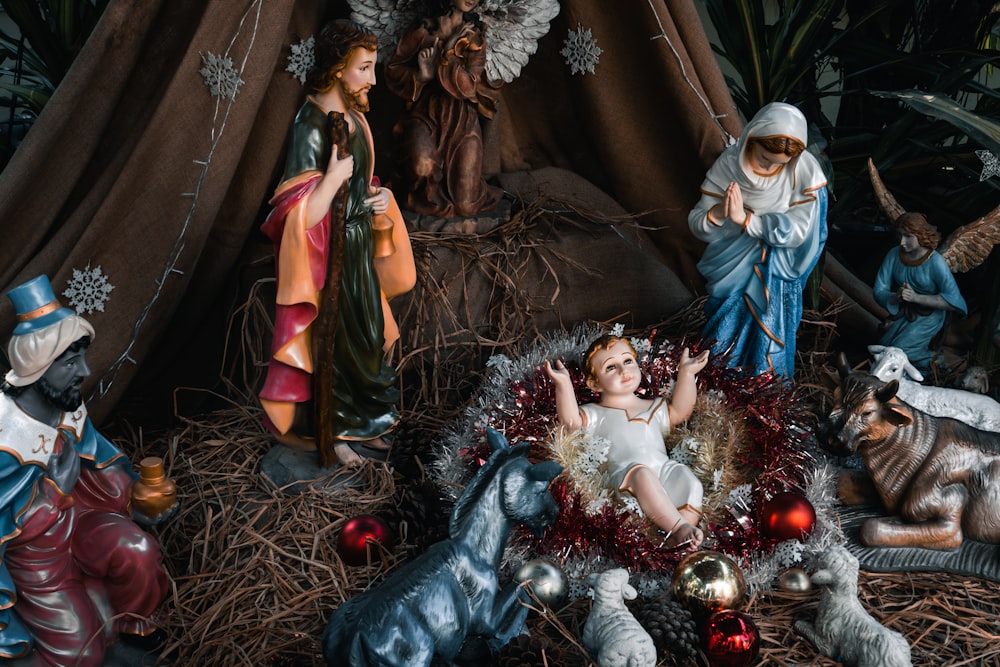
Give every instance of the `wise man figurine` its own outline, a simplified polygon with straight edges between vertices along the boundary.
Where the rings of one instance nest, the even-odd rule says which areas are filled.
[[[10,369],[0,389],[0,656],[5,664],[98,667],[104,664],[109,644],[123,638],[147,645],[163,635],[157,613],[167,593],[169,583],[157,541],[136,523],[129,496],[135,477],[126,455],[94,428],[82,399],[81,386],[90,373],[85,356],[95,333],[91,324],[57,300],[47,277],[43,274],[11,290],[7,295],[16,309],[17,323],[8,346]]]

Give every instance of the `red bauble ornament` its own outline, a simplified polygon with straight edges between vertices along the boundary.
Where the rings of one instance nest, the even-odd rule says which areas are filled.
[[[781,540],[798,539],[803,539],[813,530],[816,520],[816,511],[810,501],[800,494],[792,492],[781,492],[766,502],[761,509],[761,533],[768,537]]]
[[[369,542],[381,544],[384,548],[392,548],[392,533],[387,523],[379,517],[372,515],[359,515],[347,521],[344,525],[338,537],[337,546],[337,551],[342,560],[349,565],[365,565],[368,561],[368,548]],[[372,551],[373,557],[378,553],[373,547]]]
[[[754,663],[759,651],[760,637],[758,629],[750,616],[742,612],[731,610],[725,610],[714,613],[709,619],[705,627],[704,636],[706,655],[712,667],[747,667]]]

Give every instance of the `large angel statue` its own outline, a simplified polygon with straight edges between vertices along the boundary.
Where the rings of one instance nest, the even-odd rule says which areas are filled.
[[[952,273],[967,271],[981,264],[1000,240],[1000,206],[984,216],[957,229],[941,244],[941,236],[923,214],[905,211],[883,184],[873,163],[869,158],[869,173],[880,208],[899,231],[900,241],[885,257],[877,275],[874,288],[874,298],[891,313],[883,325],[880,345],[900,347],[918,370],[927,370],[933,356],[932,341],[943,328],[949,312],[967,313],[967,307]]]
[[[407,114],[400,124],[404,161],[402,191],[405,210],[439,217],[470,216],[494,209],[501,193],[487,184],[483,175],[483,143],[480,117],[490,119],[495,115],[500,86],[516,79],[559,10],[558,0],[351,0],[352,18],[379,35],[379,54],[391,54],[385,68],[386,87],[407,101]]]

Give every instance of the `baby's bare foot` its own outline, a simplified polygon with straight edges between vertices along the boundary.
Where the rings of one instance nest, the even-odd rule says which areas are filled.
[[[695,548],[699,547],[704,540],[704,533],[699,529],[681,518],[674,527],[665,541],[665,545],[671,547],[680,547],[687,546]]]

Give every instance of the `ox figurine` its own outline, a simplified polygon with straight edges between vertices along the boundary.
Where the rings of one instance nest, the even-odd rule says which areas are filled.
[[[503,436],[491,429],[487,434],[493,453],[472,479],[452,510],[449,528],[450,538],[431,546],[426,552],[393,572],[378,588],[368,590],[344,602],[329,619],[322,641],[325,660],[330,667],[366,667],[371,665],[416,667],[430,665],[434,657],[448,664],[469,654],[470,648],[497,651],[521,631],[527,616],[529,598],[513,580],[501,589],[496,572],[514,525],[524,525],[538,535],[557,518],[559,509],[548,488],[563,467],[552,461],[533,464],[527,459],[528,444],[509,447]]]
[[[848,455],[858,452],[864,461],[869,480],[885,508],[898,518],[873,518],[866,521],[861,530],[861,543],[871,547],[919,547],[942,550],[956,549],[965,537],[987,543],[1000,543],[1000,434],[979,430],[953,419],[933,417],[901,401],[896,397],[897,381],[885,383],[872,375],[850,371],[841,355],[841,385],[836,392],[833,410],[821,426],[820,433],[829,448]],[[841,484],[841,491],[851,491],[850,484]]]
[[[870,373],[885,382],[896,380],[900,384],[896,395],[900,400],[931,415],[956,419],[983,430],[1000,432],[1000,403],[985,394],[960,389],[922,385],[923,375],[911,364],[904,350],[893,346],[871,345],[867,347],[874,360]]]

